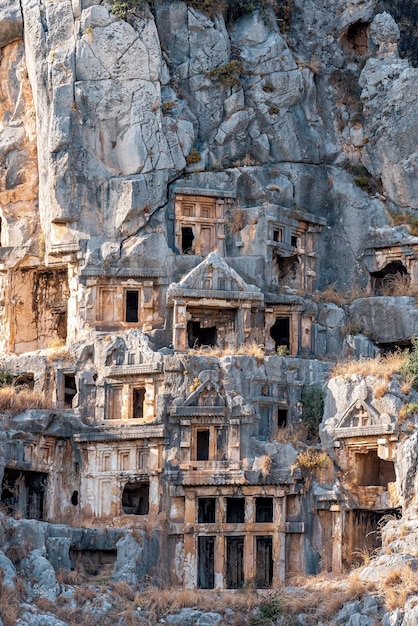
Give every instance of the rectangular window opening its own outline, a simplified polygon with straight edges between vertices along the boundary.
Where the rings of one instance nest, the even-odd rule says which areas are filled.
[[[138,321],[139,290],[132,290],[126,291],[126,304],[125,317],[125,321],[131,323],[137,323]]]
[[[73,400],[77,392],[76,381],[75,374],[64,374],[64,379],[63,384],[64,390],[64,408],[72,408],[73,404]]]
[[[291,246],[296,248],[297,246],[298,248],[298,237],[296,236],[291,236]]]
[[[132,418],[139,419],[143,418],[144,414],[145,389],[146,388],[138,388],[133,390],[133,405]]]
[[[216,498],[198,498],[198,523],[215,523],[216,519]]]
[[[198,430],[196,433],[196,457],[198,461],[209,461],[209,451],[210,431],[205,429],[206,430]]]
[[[281,229],[275,229],[273,232],[273,240],[276,242],[282,242],[283,240],[283,230]]]
[[[226,516],[226,523],[244,523],[245,519],[245,498],[237,497],[231,497],[226,500],[227,505]]]
[[[257,497],[256,500],[256,523],[273,523],[273,497]]]

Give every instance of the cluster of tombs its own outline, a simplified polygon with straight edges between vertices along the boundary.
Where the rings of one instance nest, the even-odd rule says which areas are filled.
[[[165,538],[159,549],[171,564],[170,583],[188,586],[238,588],[250,581],[267,588],[298,572],[341,571],[376,529],[380,518],[398,506],[393,486],[397,429],[395,417],[380,414],[367,394],[339,410],[329,431],[335,460],[347,478],[337,489],[333,467],[312,485],[295,464],[296,452],[282,437],[300,426],[302,390],[310,383],[322,384],[329,365],[315,360],[315,317],[309,304],[316,274],[316,248],[324,220],[305,212],[269,206],[257,207],[257,220],[252,220],[253,209],[239,209],[240,230],[230,231],[232,199],[224,194],[184,189],[173,199],[172,242],[176,260],[173,272],[185,268],[184,276],[170,274],[163,263],[158,267],[79,267],[80,253],[71,241],[50,252],[55,261],[47,266],[7,267],[7,249],[3,249],[2,282],[4,318],[2,333],[5,351],[17,355],[4,360],[17,385],[42,391],[56,412],[35,412],[4,442],[4,471],[1,502],[9,514],[73,526],[91,524],[161,529]],[[377,295],[389,276],[405,275],[415,282],[417,244],[365,251],[373,291]],[[264,346],[264,358],[235,353],[250,342]],[[251,283],[248,260],[262,268],[260,286]],[[75,347],[72,354],[53,353],[53,346],[72,341]],[[216,348],[231,356],[219,360],[198,348]],[[115,556],[115,546],[109,544],[108,554],[96,555],[98,562],[107,563]],[[52,347],[49,357],[32,352]],[[236,256],[230,255],[232,237]]]

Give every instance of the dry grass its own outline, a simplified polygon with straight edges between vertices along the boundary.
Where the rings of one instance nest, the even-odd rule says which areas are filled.
[[[245,216],[243,211],[239,206],[231,209],[231,218],[227,226],[228,230],[231,234],[236,234],[244,228],[245,224]]]
[[[4,575],[3,571],[0,571],[0,617],[2,618],[4,626],[13,626],[17,623],[20,611],[20,606],[26,595],[26,586],[20,578],[15,578],[15,585],[13,589],[3,583],[3,579]]]
[[[416,403],[408,403],[404,405],[403,405],[399,412],[398,418],[398,422],[401,424],[408,418],[418,414],[418,404]]]
[[[306,616],[305,623],[311,626],[315,626],[320,622],[328,622],[345,604],[355,601],[363,597],[367,590],[367,585],[361,581],[359,574],[355,573],[343,581],[330,579],[326,573],[313,577],[298,577],[290,581],[290,585],[300,587],[295,593],[285,594],[282,601],[285,612],[294,615],[303,612]]]
[[[414,379],[410,378],[409,378],[402,383],[401,388],[401,392],[406,395],[409,395],[413,386]]]
[[[315,291],[313,298],[314,301],[318,303],[333,303],[340,307],[351,302],[356,299],[369,296],[369,294],[357,287],[348,290],[342,291],[336,289],[334,284],[330,284],[323,291]]]
[[[349,377],[353,375],[359,375],[364,377],[369,376],[373,376],[389,382],[393,375],[399,372],[406,361],[407,357],[405,353],[400,352],[395,353],[382,356],[379,355],[374,358],[340,362],[333,367],[330,373],[330,377],[343,376]]]
[[[220,358],[227,356],[252,356],[258,359],[263,359],[264,355],[265,347],[255,342],[244,343],[240,348],[227,348],[223,349],[209,346],[200,346],[200,347],[189,351],[188,354],[193,355],[199,355]]]
[[[378,398],[381,398],[389,392],[389,386],[388,381],[385,381],[380,383],[374,387],[374,396]]]
[[[25,388],[20,388],[10,385],[0,388],[0,413],[6,413],[12,416],[18,415],[26,410],[43,408],[44,409],[51,409],[52,407],[50,402],[48,402],[42,394],[36,391]]]
[[[308,448],[297,455],[296,461],[294,467],[310,473],[324,468],[331,462],[329,457],[327,453],[323,450],[317,450],[314,448]]]
[[[260,465],[260,469],[263,476],[265,476],[269,475],[272,467],[272,457],[267,454],[262,457],[261,456]]]
[[[394,570],[383,576],[378,585],[378,592],[384,600],[387,611],[392,611],[398,608],[403,608],[409,596],[418,594],[418,574],[408,566],[401,568]]]
[[[153,587],[138,594],[135,599],[135,604],[148,611],[154,616],[159,618],[169,613],[174,613],[179,611],[184,608],[194,608],[203,611],[213,611],[215,606],[217,612],[222,612],[227,608],[233,607],[234,611],[239,612],[246,613],[260,604],[260,595],[248,590],[240,592],[202,590],[194,589],[174,588],[164,589]],[[246,624],[245,620],[241,623]]]
[[[418,294],[418,285],[411,282],[409,275],[398,273],[389,275],[383,279],[383,286],[380,290],[380,295],[385,296],[405,296],[416,297]]]

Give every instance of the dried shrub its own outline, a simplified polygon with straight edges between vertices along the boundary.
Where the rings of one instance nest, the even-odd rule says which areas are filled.
[[[228,229],[231,234],[236,234],[244,228],[245,224],[245,216],[243,211],[239,206],[234,208],[233,207],[231,214],[231,218],[228,224]]]
[[[381,398],[389,392],[389,388],[388,381],[384,381],[375,386],[374,391],[374,396],[378,398]]]
[[[272,466],[272,457],[267,454],[260,458],[260,470],[263,476],[266,476],[270,474]]]
[[[382,578],[378,586],[379,593],[384,600],[387,611],[392,611],[398,608],[403,608],[409,596],[418,594],[418,575],[408,566],[406,566],[392,571]]]
[[[295,467],[300,469],[309,473],[325,468],[330,462],[330,458],[326,452],[322,450],[318,450],[314,448],[307,448],[307,449],[299,453],[296,458]]]
[[[123,581],[120,581],[113,584],[113,590],[119,597],[133,602],[135,599],[135,593],[131,586],[127,583]]]
[[[414,214],[403,211],[399,212],[388,210],[388,213],[391,219],[393,227],[394,226],[404,225],[408,227],[410,234],[414,236],[418,236],[418,216]]]
[[[408,418],[418,414],[418,403],[408,403],[403,406],[402,407],[399,413],[398,419],[399,423],[402,423]]]
[[[373,358],[340,362],[333,367],[330,373],[330,377],[343,376],[349,377],[353,375],[359,375],[364,377],[371,376],[385,380],[388,380],[397,373],[402,373],[403,368],[407,358],[406,352],[397,352],[383,356],[379,355]],[[404,377],[410,379],[410,376],[404,375]],[[417,373],[418,376],[418,368]]]
[[[224,86],[231,86],[235,85],[240,86],[241,82],[239,76],[245,73],[244,65],[239,60],[233,60],[219,67],[212,70],[206,74],[206,76],[218,82]]]
[[[37,391],[25,388],[16,387],[8,385],[0,388],[0,413],[7,413],[12,417],[30,409],[51,409],[51,403],[45,399],[43,395]]]
[[[204,13],[210,17],[213,17],[219,13],[223,12],[226,8],[227,4],[226,0],[186,0],[187,5],[191,7]]]
[[[195,148],[193,148],[190,152],[188,156],[186,158],[186,163],[187,165],[191,165],[197,163],[201,160],[201,155],[199,151]]]
[[[196,349],[190,350],[188,354],[198,355],[202,355],[210,357],[221,358],[225,356],[252,356],[258,359],[264,359],[265,347],[255,342],[248,342],[237,348],[223,348],[225,349],[207,346],[201,346]]]
[[[17,590],[6,585],[1,580],[0,585],[0,615],[3,621],[4,626],[14,626],[18,621],[20,610],[20,596]]]

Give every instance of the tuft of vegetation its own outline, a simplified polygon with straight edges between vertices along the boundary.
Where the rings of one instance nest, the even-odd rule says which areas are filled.
[[[273,104],[269,106],[268,112],[270,116],[277,115],[280,111],[280,110],[278,106]]]
[[[404,351],[404,360],[399,370],[400,374],[405,380],[409,381],[412,387],[416,390],[418,390],[418,339],[415,335],[411,338],[412,348],[411,352]]]
[[[272,622],[274,620],[281,616],[283,612],[282,602],[276,595],[262,603],[259,608],[258,615],[254,617],[250,623],[250,626],[269,626]]]
[[[285,357],[289,355],[289,351],[286,345],[278,345],[276,349],[276,355],[278,356]]]
[[[209,17],[213,17],[220,13],[224,12],[227,8],[227,4],[226,0],[186,0],[186,4],[191,7],[204,13]]]
[[[407,358],[407,352],[396,352],[382,356],[378,355],[374,358],[357,360],[340,362],[334,366],[330,373],[330,377],[341,376],[349,377],[353,375],[359,375],[364,377],[371,376],[375,377],[379,379],[388,380],[397,373],[401,373],[408,381],[410,377],[403,373],[403,369]]]
[[[398,418],[400,423],[404,423],[402,422],[410,417],[418,414],[418,403],[407,403],[400,410]]]
[[[186,163],[187,165],[191,165],[200,162],[201,158],[201,155],[199,151],[195,148],[193,148],[190,152],[188,156],[186,158]]]
[[[13,375],[8,372],[4,370],[0,370],[0,388],[13,385],[15,378]]]
[[[317,450],[313,448],[308,448],[298,454],[296,459],[295,466],[303,471],[311,473],[318,470],[326,467],[329,463],[330,459],[327,453],[323,450]]]
[[[383,189],[382,182],[380,178],[376,178],[372,176],[365,166],[359,163],[351,162],[346,162],[343,166],[346,171],[353,175],[354,179],[354,183],[359,187],[371,194],[375,194],[377,193],[382,194]]]
[[[240,86],[241,82],[239,76],[245,73],[243,63],[237,60],[233,60],[219,67],[212,70],[206,74],[206,76],[220,83],[221,85],[230,87],[234,85]]]
[[[310,386],[305,388],[300,398],[300,402],[302,403],[302,413],[301,415],[303,424],[306,426],[308,438],[317,439],[319,435],[319,426],[323,417],[324,403],[323,394],[321,388],[316,386]]]
[[[418,215],[417,215],[403,211],[401,212],[389,211],[388,212],[392,222],[392,226],[406,225],[411,235],[418,236]]]
[[[145,0],[112,0],[110,4],[110,11],[117,17],[121,19],[125,19],[129,13],[133,13],[137,10],[143,9],[146,4]]]
[[[24,385],[16,387],[12,385],[8,385],[0,388],[0,413],[5,413],[11,416],[15,416],[29,409],[38,409],[42,408],[50,410],[51,406],[46,400],[42,394],[34,390],[28,389]]]

